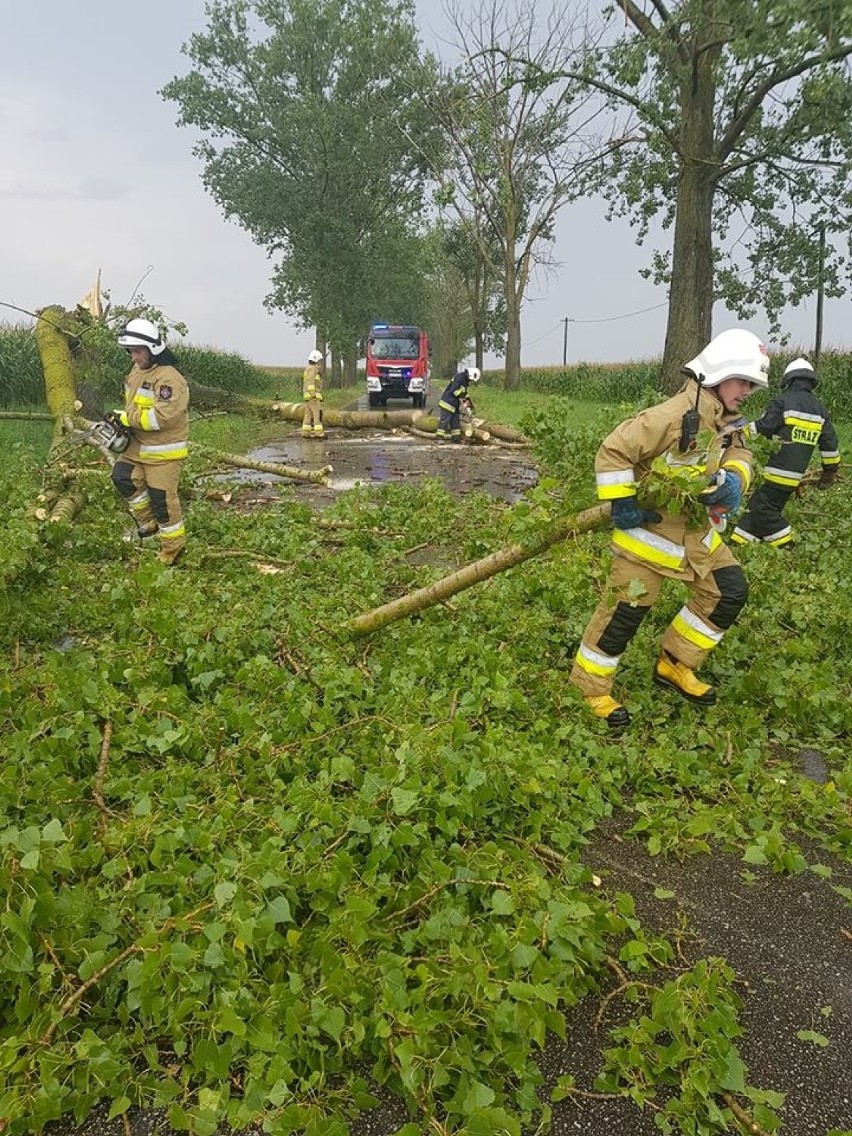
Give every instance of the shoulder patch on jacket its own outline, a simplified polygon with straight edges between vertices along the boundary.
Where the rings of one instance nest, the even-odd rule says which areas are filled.
[[[173,390],[170,385],[161,385],[158,390],[159,397],[164,401],[168,401],[172,398]]]

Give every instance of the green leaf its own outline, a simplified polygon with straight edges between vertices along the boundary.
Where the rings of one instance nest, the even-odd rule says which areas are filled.
[[[280,923],[292,923],[293,921],[289,902],[285,896],[281,895],[271,901],[268,905],[266,911],[276,925]]]
[[[502,915],[509,915],[513,914],[515,907],[513,899],[510,893],[501,889],[495,889],[492,894],[491,899],[491,907],[495,914]]]
[[[214,889],[214,896],[217,906],[221,908],[227,905],[236,893],[237,888],[233,882],[228,881],[224,881],[217,884]]]
[[[796,1033],[796,1037],[800,1040],[812,1043],[817,1046],[823,1048],[829,1046],[830,1040],[822,1034],[812,1030],[801,1030]]]
[[[728,1053],[725,1071],[720,1080],[720,1087],[731,1093],[743,1093],[745,1089],[745,1066],[736,1050],[732,1047]]]
[[[676,898],[676,892],[660,887],[654,888],[654,897],[661,900],[667,900]]]

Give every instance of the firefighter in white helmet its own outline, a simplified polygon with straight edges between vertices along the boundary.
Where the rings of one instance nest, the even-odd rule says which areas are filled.
[[[790,497],[803,482],[814,450],[819,449],[822,466],[819,488],[828,489],[839,475],[841,458],[836,432],[827,409],[814,393],[819,378],[808,359],[799,357],[788,364],[781,382],[781,390],[771,401],[759,419],[749,425],[749,436],[777,437],[781,444],[763,469],[763,482],[752,496],[731,537],[733,543],[764,542],[776,548],[789,547],[794,537],[792,526],[784,516],[784,509]]]
[[[134,318],[122,327],[117,343],[128,352],[134,365],[125,381],[125,410],[115,412],[123,426],[129,428],[131,441],[113,466],[112,481],[128,505],[141,538],[158,535],[160,544],[158,557],[164,564],[173,564],[182,553],[186,543],[185,526],[178,490],[181,471],[188,452],[189,396],[187,383],[156,325],[148,319]]]
[[[721,512],[738,510],[752,477],[752,457],[742,434],[747,421],[740,415],[740,404],[755,389],[768,386],[769,352],[756,335],[741,328],[720,333],[682,369],[688,377],[678,394],[622,423],[601,443],[595,462],[598,497],[613,506],[612,570],[601,601],[584,631],[570,677],[593,713],[615,731],[629,725],[631,715],[612,695],[613,681],[623,653],[656,599],[666,578],[681,580],[691,595],[666,629],[652,676],[654,683],[672,689],[697,706],[714,704],[716,691],[694,673],[737,618],[747,599],[746,578],[719,532]],[[642,483],[656,458],[665,457],[656,469],[687,474],[705,487],[699,497],[702,520],[693,528],[684,512],[642,506]]]
[[[322,376],[324,361],[324,356],[319,350],[315,349],[309,353],[307,360],[308,364],[303,373],[303,418],[301,430],[302,438],[312,438],[321,439],[325,436],[322,419]]]

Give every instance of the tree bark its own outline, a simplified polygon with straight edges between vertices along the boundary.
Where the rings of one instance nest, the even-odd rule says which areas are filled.
[[[307,470],[296,467],[252,459],[246,455],[242,455],[225,452],[206,447],[193,446],[221,463],[230,466],[238,468],[245,468],[281,477],[327,485],[328,481],[327,475],[331,470],[332,466],[326,466],[318,470]]]
[[[610,517],[610,505],[602,504],[581,512],[527,545],[513,544],[470,564],[433,583],[352,619],[343,626],[353,636],[359,637],[380,629],[393,622],[447,600],[455,594],[538,555],[562,541],[603,526]]]
[[[386,428],[415,426],[419,431],[433,433],[437,430],[438,418],[421,410],[397,410],[354,411],[323,409],[323,421],[326,426],[355,429],[360,428]],[[529,440],[521,431],[513,427],[485,421],[479,429],[505,441],[528,444]],[[303,404],[276,402],[266,406],[286,420],[302,422]]]
[[[41,421],[54,421],[54,416],[48,413],[36,412],[10,411],[0,411],[0,420],[18,420]]]
[[[712,75],[719,49],[710,48],[695,55],[689,78],[684,79],[681,94],[681,160],[678,182],[670,296],[661,380],[663,389],[670,395],[680,388],[683,378],[681,370],[684,364],[697,355],[712,337],[712,320],[714,267],[712,229],[712,218],[715,184],[719,166],[714,135],[715,80]]]
[[[60,306],[55,305],[40,309],[34,331],[44,376],[46,404],[54,422],[52,446],[56,446],[61,440],[64,429],[63,421],[66,415],[74,415],[76,395],[70,344],[63,327],[68,313]]]

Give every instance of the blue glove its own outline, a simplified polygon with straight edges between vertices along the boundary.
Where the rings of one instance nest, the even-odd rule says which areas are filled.
[[[638,505],[635,496],[630,496],[612,500],[611,510],[613,525],[617,528],[624,530],[642,526],[647,523],[653,523],[661,521],[663,517],[660,513],[644,509]]]
[[[736,512],[742,504],[743,490],[743,483],[741,477],[735,472],[731,470],[721,470],[717,477],[717,483],[700,494],[701,503],[709,507],[718,506],[731,512]]]

